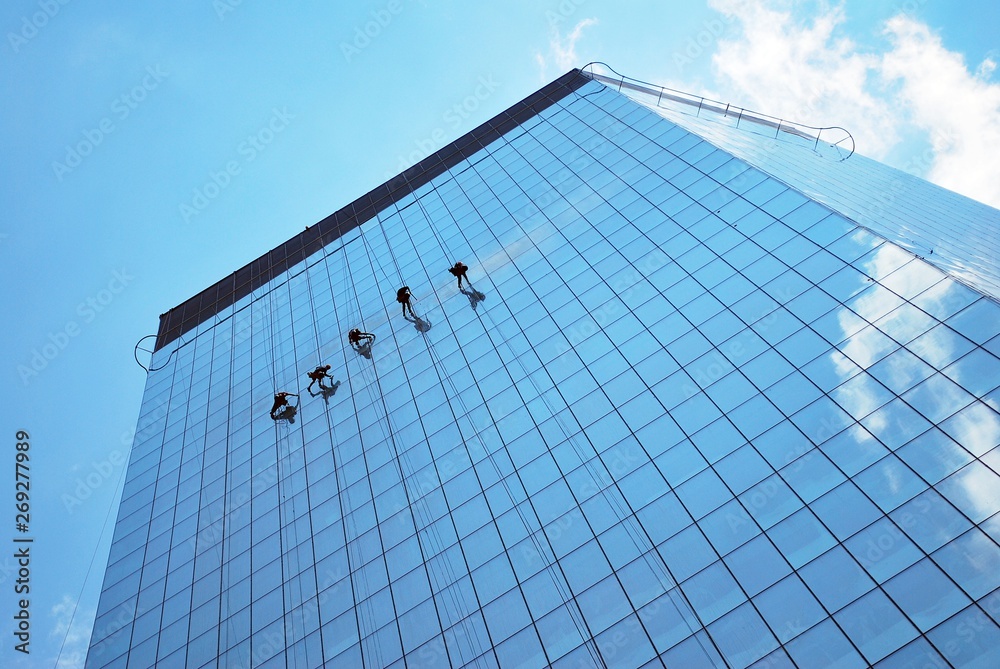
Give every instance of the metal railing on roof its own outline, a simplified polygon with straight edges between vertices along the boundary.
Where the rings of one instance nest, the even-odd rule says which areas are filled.
[[[842,161],[850,157],[855,151],[855,141],[850,132],[841,126],[815,127],[790,121],[726,103],[646,82],[622,75],[603,62],[590,62],[581,69],[582,73],[589,78],[614,88],[621,92],[626,90],[645,96],[640,102],[647,102],[653,106],[691,115],[727,121],[735,127],[770,136],[776,139],[787,139],[806,145],[819,154]],[[596,71],[596,67],[604,68],[614,76]],[[832,156],[824,149],[828,147],[835,152]]]

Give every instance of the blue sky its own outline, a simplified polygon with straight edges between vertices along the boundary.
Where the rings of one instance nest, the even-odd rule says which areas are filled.
[[[156,331],[159,315],[508,107],[572,67],[599,59],[624,74],[812,125],[845,125],[858,140],[858,151],[1000,207],[1000,3],[986,0],[847,0],[841,3],[768,0],[716,0],[692,2],[573,0],[493,3],[405,0],[341,3],[309,2],[291,9],[252,0],[216,0],[160,5],[60,0],[10,0],[0,10],[2,68],[6,97],[0,127],[3,215],[0,219],[0,274],[5,325],[0,331],[3,455],[8,519],[12,528],[15,432],[30,433],[31,517],[31,655],[13,651],[13,528],[0,538],[0,610],[0,666],[53,667],[62,647],[60,667],[82,667],[103,576],[120,484],[138,413],[145,375],[132,359],[135,341]]]

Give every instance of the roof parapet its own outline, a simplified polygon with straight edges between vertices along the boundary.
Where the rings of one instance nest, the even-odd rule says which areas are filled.
[[[646,82],[622,75],[603,62],[592,62],[580,68],[584,76],[614,88],[642,104],[700,117],[711,117],[714,121],[724,122],[734,127],[803,145],[826,158],[843,162],[855,152],[855,141],[850,132],[841,126],[815,127],[790,121],[726,103]],[[608,73],[597,72],[598,67],[605,69]]]

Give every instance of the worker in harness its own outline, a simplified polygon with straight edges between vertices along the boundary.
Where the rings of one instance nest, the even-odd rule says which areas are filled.
[[[410,301],[416,299],[412,294],[408,286],[402,286],[397,292],[397,300],[402,306],[402,313],[405,319],[407,310],[408,308],[412,317],[416,318],[416,315],[413,309]]]
[[[363,346],[372,344],[375,339],[375,335],[371,333],[363,332],[359,328],[355,328],[349,331],[348,336],[349,343],[356,348],[362,348]]]
[[[310,383],[306,390],[311,393],[311,390],[314,383],[319,383],[320,390],[325,390],[329,388],[324,383],[324,379],[332,378],[328,373],[331,367],[330,365],[323,365],[315,367],[317,369],[307,373],[307,377],[310,378]]]
[[[291,396],[299,397],[297,394],[286,392],[279,392],[274,395],[274,403],[270,412],[270,417],[277,420],[278,416],[277,412],[280,408],[284,411],[285,406],[291,409],[295,409],[290,404],[287,398]]]
[[[458,278],[458,289],[461,290],[463,278],[471,285],[471,281],[468,280],[467,275],[468,267],[459,261],[452,267],[448,271]]]

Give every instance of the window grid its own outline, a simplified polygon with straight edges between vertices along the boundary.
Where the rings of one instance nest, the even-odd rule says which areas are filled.
[[[149,374],[142,416],[153,415],[149,435],[137,436],[88,665],[166,662],[236,666],[258,664],[378,666],[438,659],[456,665],[684,662],[713,658],[742,668],[764,658],[813,666],[822,648],[874,664],[888,657],[959,663],[991,652],[989,645],[953,647],[963,623],[996,635],[998,573],[973,564],[1000,565],[1000,497],[975,491],[997,488],[997,444],[973,438],[972,426],[1000,422],[987,400],[997,394],[998,307],[924,263],[597,83],[565,98],[341,237],[340,245],[298,263],[164,351],[166,370]],[[326,361],[343,387],[321,400],[300,392],[297,422],[271,421],[264,411],[277,387],[301,390],[304,371]],[[472,309],[441,274],[456,257],[467,261],[487,300]],[[409,282],[431,330],[420,333],[398,319],[389,287]],[[362,321],[380,335],[369,361],[346,348],[342,333]],[[904,585],[921,574],[934,582],[951,608],[932,612]],[[830,597],[814,575],[835,568],[859,583],[848,599]],[[794,624],[775,601],[788,598],[803,611]],[[735,643],[731,629],[754,627],[753,640]],[[130,605],[136,612],[125,626],[113,622]],[[858,616],[865,601],[881,618]]]

